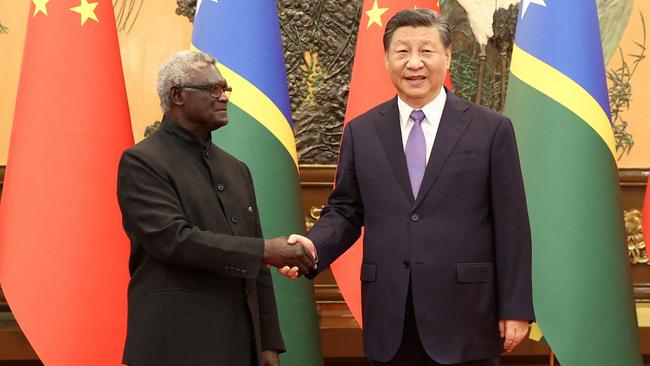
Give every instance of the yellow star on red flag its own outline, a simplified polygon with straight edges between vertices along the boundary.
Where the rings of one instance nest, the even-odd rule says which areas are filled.
[[[74,7],[69,9],[72,11],[81,14],[81,25],[83,26],[88,19],[92,19],[99,23],[99,21],[95,13],[95,9],[99,2],[90,3],[86,0],[81,0],[80,6]]]
[[[32,0],[33,3],[35,7],[34,10],[33,17],[35,17],[39,12],[42,13],[47,16],[47,11],[46,4],[51,0]]]
[[[367,28],[369,28],[372,24],[376,24],[380,27],[383,27],[381,17],[385,12],[389,10],[389,8],[379,8],[378,2],[379,1],[375,0],[372,8],[369,10],[365,12],[367,14],[368,18]]]

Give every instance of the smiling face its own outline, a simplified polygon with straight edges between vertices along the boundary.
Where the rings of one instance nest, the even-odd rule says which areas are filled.
[[[408,26],[397,28],[394,32],[388,48],[385,54],[385,65],[390,74],[391,80],[397,91],[400,98],[413,108],[421,108],[432,100],[438,95],[443,84],[451,61],[451,47],[444,47],[437,27],[414,27]]]
[[[177,88],[172,93],[172,98],[174,99],[180,110],[181,117],[179,122],[191,131],[198,135],[204,135],[223,126],[225,126],[228,122],[227,112],[228,96],[223,94],[217,98],[211,95],[210,91],[205,89],[183,88]],[[190,72],[187,84],[196,85],[220,84],[223,88],[227,85],[226,81],[216,68],[211,65],[206,65]]]

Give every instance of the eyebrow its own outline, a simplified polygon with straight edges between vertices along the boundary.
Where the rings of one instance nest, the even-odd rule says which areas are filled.
[[[419,43],[419,41],[409,42],[407,42],[403,40],[397,40],[396,39],[395,44],[406,44],[415,43]],[[431,43],[435,43],[429,38],[425,38],[423,43],[427,44]]]

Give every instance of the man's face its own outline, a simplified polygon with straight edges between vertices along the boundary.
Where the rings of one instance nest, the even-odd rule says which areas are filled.
[[[390,74],[391,80],[401,98],[412,107],[421,108],[437,96],[444,82],[451,59],[451,47],[444,48],[438,29],[434,27],[402,27],[395,30],[387,51],[385,55],[385,65]]]
[[[218,97],[211,95],[210,90],[202,89],[183,88],[182,90],[184,103],[182,107],[182,111],[187,121],[198,128],[207,132],[215,130],[227,124],[228,122],[227,111],[228,97],[224,94]],[[227,85],[226,81],[216,68],[211,66],[206,66],[190,72],[190,77],[186,84],[201,85],[219,84],[224,89]]]

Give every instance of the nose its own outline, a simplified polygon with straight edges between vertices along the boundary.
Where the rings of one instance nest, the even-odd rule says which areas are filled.
[[[229,96],[224,92],[217,98],[220,102],[227,103],[229,100]]]
[[[421,59],[417,53],[413,53],[415,54],[410,55],[407,62],[406,67],[410,69],[418,69],[422,67],[423,67],[423,63]]]

